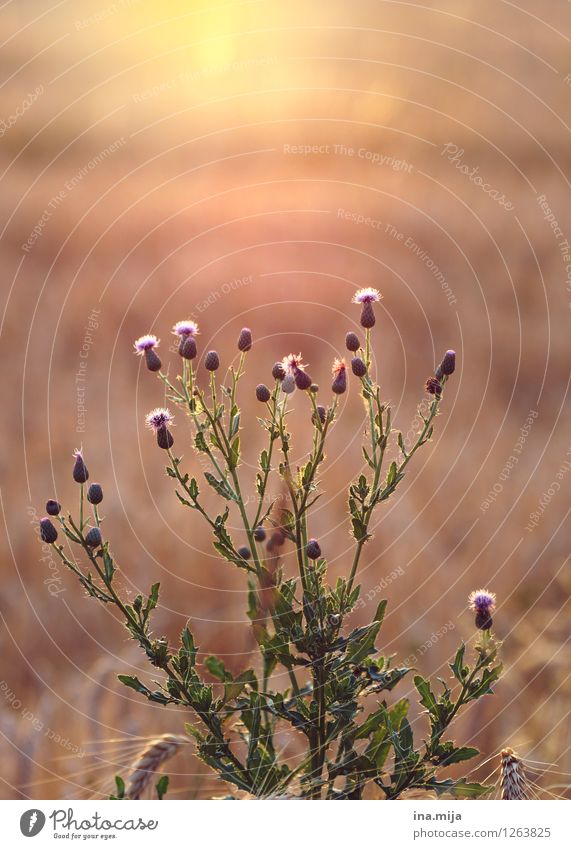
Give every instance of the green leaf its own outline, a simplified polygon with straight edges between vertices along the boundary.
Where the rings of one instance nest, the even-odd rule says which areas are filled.
[[[438,712],[437,701],[435,696],[431,689],[429,681],[425,679],[422,676],[418,675],[413,678],[415,686],[421,697],[419,701],[428,711],[431,716],[436,716]]]
[[[155,787],[157,794],[158,799],[161,800],[163,799],[168,789],[169,781],[169,775],[162,775],[157,783]]]
[[[205,659],[204,664],[210,673],[217,679],[222,682],[231,681],[233,676],[229,673],[224,664],[220,659],[212,655]]]
[[[215,490],[217,494],[228,500],[235,500],[234,494],[225,480],[219,480],[210,472],[204,472],[204,476],[211,487]]]
[[[454,675],[459,682],[463,684],[464,683],[469,670],[464,664],[465,644],[461,643],[454,660],[452,664],[449,664]]]

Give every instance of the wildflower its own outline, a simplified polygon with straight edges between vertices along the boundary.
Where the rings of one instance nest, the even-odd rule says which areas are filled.
[[[318,559],[321,555],[321,549],[318,541],[314,539],[310,539],[307,544],[306,548],[306,552],[308,559],[314,560]]]
[[[91,548],[95,548],[100,546],[102,542],[102,538],[101,533],[98,527],[94,527],[89,530],[85,538],[86,544]]]
[[[266,531],[262,526],[258,526],[253,533],[254,539],[258,542],[263,542],[266,538]]]
[[[347,350],[352,352],[356,352],[361,347],[359,338],[356,333],[352,332],[348,332],[346,335],[346,341],[345,339]]]
[[[264,384],[259,384],[256,388],[256,397],[258,401],[265,403],[270,400],[271,394],[269,388]]]
[[[313,412],[312,417],[312,421],[314,425],[317,425],[318,420],[317,417],[319,417],[319,421],[323,424],[325,423],[326,415],[326,410],[324,406],[318,405],[316,408],[316,412]]]
[[[251,555],[250,549],[246,546],[243,546],[238,549],[238,553],[240,557],[246,560],[250,559]]]
[[[442,392],[442,387],[439,381],[436,377],[431,377],[427,379],[425,386],[426,391],[430,394],[440,396]]]
[[[240,333],[238,341],[238,349],[242,352],[246,352],[252,349],[252,331],[248,328],[243,328]]]
[[[153,372],[159,371],[161,367],[161,361],[156,352],[155,349],[159,345],[159,341],[156,336],[148,334],[138,338],[135,342],[134,346],[138,355],[145,356],[146,364],[148,369]]]
[[[103,494],[102,487],[97,483],[92,483],[89,487],[87,494],[87,500],[91,503],[95,505],[100,503],[103,499]]]
[[[312,384],[312,380],[310,376],[305,372],[300,370],[296,373],[295,378],[295,383],[297,387],[301,390],[305,390],[310,388]]]
[[[205,368],[209,371],[213,372],[217,370],[220,364],[218,352],[214,351],[209,351],[206,356],[204,362]]]
[[[199,329],[197,323],[192,320],[183,320],[175,323],[172,329],[173,335],[178,336],[182,339],[188,338],[190,336],[194,337],[199,334]]]
[[[306,366],[303,362],[301,353],[297,354],[289,354],[283,359],[281,364],[285,376],[282,380],[282,389],[288,394],[294,390],[295,386],[302,390],[306,390],[311,386],[312,382],[311,378],[305,371]],[[284,387],[284,382],[288,376],[294,379],[295,385],[292,389],[290,380]]]
[[[80,450],[76,450],[74,453],[75,461],[73,472],[73,477],[76,482],[82,484],[88,480],[89,474],[84,462],[82,454]]]
[[[366,375],[367,371],[366,365],[362,358],[358,357],[354,357],[351,362],[351,366],[353,374],[358,377],[362,377]]]
[[[275,363],[272,369],[272,376],[277,380],[283,380],[286,374],[282,361]]]
[[[354,303],[362,305],[362,309],[360,322],[363,327],[368,329],[374,326],[376,320],[373,307],[373,303],[380,301],[381,297],[380,293],[375,288],[364,288],[357,291],[353,299]]]
[[[182,358],[189,360],[191,360],[195,358],[197,354],[197,346],[194,337],[189,335],[182,339],[179,345],[179,353]]]
[[[155,431],[159,447],[166,450],[171,448],[174,443],[174,440],[168,428],[173,424],[173,417],[169,410],[165,408],[154,408],[146,417],[146,423],[149,428]]]
[[[481,589],[471,593],[468,600],[471,608],[476,614],[475,623],[477,628],[481,630],[489,630],[492,626],[493,622],[491,614],[494,610],[496,605],[496,595],[485,589]]]
[[[41,539],[44,543],[53,544],[57,540],[58,534],[56,528],[48,517],[45,517],[40,520],[40,535]]]
[[[456,353],[452,350],[448,350],[445,354],[440,365],[440,369],[444,375],[450,375],[454,372],[455,368]]]
[[[346,368],[345,359],[336,359],[333,364],[332,372],[333,374],[332,391],[336,394],[342,394],[346,391],[347,385]]]
[[[46,504],[46,512],[51,516],[56,516],[60,513],[61,509],[61,505],[55,500],[49,499]]]

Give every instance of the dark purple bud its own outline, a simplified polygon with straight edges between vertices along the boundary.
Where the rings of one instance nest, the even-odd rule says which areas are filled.
[[[246,560],[250,559],[251,555],[250,549],[246,546],[243,546],[238,549],[238,553],[240,557]]]
[[[293,393],[296,387],[296,382],[294,376],[291,374],[287,374],[282,381],[281,386],[282,390],[285,394],[289,394]]]
[[[428,393],[433,395],[440,396],[442,392],[442,388],[440,383],[435,377],[431,377],[426,380],[425,388]]]
[[[282,362],[276,362],[272,369],[272,376],[277,380],[283,380],[285,376],[285,370]]]
[[[103,499],[103,494],[102,487],[97,483],[92,483],[88,489],[87,496],[87,500],[91,503],[96,505],[100,503]]]
[[[491,629],[493,624],[493,619],[488,610],[483,610],[476,613],[475,622],[476,627],[480,630],[486,631]]]
[[[316,394],[319,390],[319,385],[315,383],[312,383],[309,388],[311,393]]]
[[[100,546],[102,542],[102,538],[101,533],[98,527],[94,527],[89,530],[85,538],[86,544],[91,548],[96,548]]]
[[[372,302],[364,302],[362,305],[362,309],[360,321],[362,327],[367,328],[372,328],[375,324],[376,320]]]
[[[456,353],[452,350],[447,350],[440,365],[440,367],[444,375],[450,375],[454,372],[455,368]]]
[[[171,448],[174,443],[174,439],[170,431],[166,427],[162,427],[156,430],[157,438],[157,443],[161,449],[167,450]]]
[[[60,513],[61,509],[61,505],[56,501],[51,499],[46,502],[46,512],[51,516],[56,516]]]
[[[258,401],[265,403],[269,401],[271,397],[270,389],[264,384],[259,384],[256,388],[256,397]]]
[[[440,365],[435,369],[435,378],[439,381],[441,381],[444,375],[444,374]]]
[[[348,332],[346,336],[346,346],[348,350],[352,352],[356,352],[361,347],[359,338],[356,333],[352,332]]]
[[[268,548],[280,547],[284,544],[285,540],[285,536],[281,528],[276,528],[272,534],[268,543]]]
[[[156,352],[153,348],[149,348],[145,350],[145,357],[146,363],[148,370],[152,372],[156,372],[160,370],[162,364],[160,358]]]
[[[40,534],[41,540],[45,543],[52,544],[57,540],[58,534],[56,529],[52,522],[48,517],[45,517],[40,520]]]
[[[209,351],[206,356],[204,362],[205,368],[209,371],[213,372],[218,369],[220,364],[219,359],[219,354],[215,351]]]
[[[298,389],[303,390],[307,390],[312,384],[312,380],[310,376],[305,372],[298,368],[295,375],[295,383]]]
[[[354,357],[351,362],[351,366],[353,374],[358,377],[362,377],[366,375],[367,369],[365,362],[359,357]]]
[[[189,335],[183,338],[182,337],[179,347],[179,353],[182,358],[189,360],[191,360],[195,358],[197,354],[197,346],[194,337]]]
[[[252,347],[252,334],[250,328],[243,328],[240,333],[238,341],[238,349],[243,352],[249,351]]]
[[[306,552],[308,559],[314,560],[318,559],[321,555],[321,549],[318,541],[314,539],[310,539],[307,544],[306,548]]]
[[[324,406],[318,405],[316,409],[321,424],[325,424],[326,415],[326,411]],[[317,425],[316,412],[313,412],[312,417],[312,421],[314,425]]]
[[[332,383],[332,391],[336,394],[342,394],[346,391],[347,387],[347,382],[346,369],[344,365],[343,368],[339,368],[335,374],[334,379]]]
[[[75,457],[75,462],[73,472],[73,479],[78,483],[82,484],[86,482],[89,478],[89,474],[87,468],[85,464],[82,456],[80,452],[76,452]]]
[[[266,531],[263,526],[258,526],[253,533],[254,539],[258,542],[263,542],[266,538]]]

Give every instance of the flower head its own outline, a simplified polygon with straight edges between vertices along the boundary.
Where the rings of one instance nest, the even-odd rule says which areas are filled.
[[[442,392],[442,387],[439,381],[436,377],[431,377],[426,380],[425,388],[428,393],[433,395],[440,396]]]
[[[142,356],[148,351],[158,347],[159,341],[155,335],[147,334],[140,337],[134,342],[135,352],[137,355]]]
[[[450,375],[454,372],[455,368],[456,354],[454,350],[448,350],[445,354],[441,363],[439,367],[444,375]]]
[[[494,610],[496,605],[496,595],[485,589],[480,589],[471,593],[468,600],[471,609],[477,613],[488,614]]]
[[[356,292],[353,298],[353,303],[358,304],[365,304],[377,302],[381,300],[382,296],[377,289],[368,287],[370,288],[362,288]]]
[[[146,426],[157,432],[172,425],[174,418],[167,408],[154,408],[146,417]]]
[[[301,353],[297,354],[289,353],[282,361],[282,367],[286,375],[287,373],[295,377],[298,372],[304,370],[307,366],[303,362]]]
[[[252,331],[248,328],[242,328],[239,336],[238,343],[238,349],[242,352],[246,352],[251,350],[253,342],[252,337]]]
[[[332,368],[333,379],[332,386],[332,391],[337,394],[342,394],[346,391],[347,385],[346,364],[344,359],[335,359]]]
[[[89,474],[83,458],[82,451],[76,449],[73,454],[75,461],[73,472],[73,478],[78,483],[83,484],[89,479]]]
[[[181,337],[196,336],[199,332],[198,324],[192,320],[183,320],[175,323],[172,329],[173,335]]]
[[[57,540],[58,534],[56,528],[48,517],[45,517],[40,520],[40,536],[43,543],[53,544]]]

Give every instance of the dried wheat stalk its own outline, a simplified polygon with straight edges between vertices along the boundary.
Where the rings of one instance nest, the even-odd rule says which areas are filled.
[[[523,800],[528,798],[526,787],[525,775],[523,762],[511,748],[504,748],[501,753],[501,771],[500,782],[502,793],[502,798],[506,800]]]
[[[188,738],[182,735],[164,734],[152,740],[139,755],[133,764],[131,773],[127,781],[127,785],[125,794],[126,798],[134,800],[140,799],[145,790],[151,782],[154,775],[161,765],[175,755],[181,746],[188,743]]]

